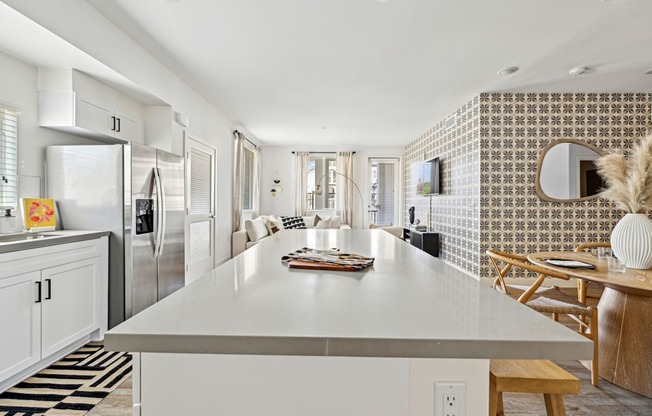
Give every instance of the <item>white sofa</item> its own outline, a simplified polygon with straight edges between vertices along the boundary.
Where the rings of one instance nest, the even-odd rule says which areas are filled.
[[[278,225],[279,231],[283,231],[281,219],[273,216],[261,216],[253,220],[246,220],[244,229],[233,233],[232,238],[232,256],[234,257],[273,234],[268,221],[273,221]],[[315,215],[303,217],[306,228],[324,228],[349,229],[352,228],[348,225],[340,223],[339,216],[333,216],[321,218]],[[260,224],[260,219],[268,224],[266,235]],[[286,230],[290,232],[293,230]]]

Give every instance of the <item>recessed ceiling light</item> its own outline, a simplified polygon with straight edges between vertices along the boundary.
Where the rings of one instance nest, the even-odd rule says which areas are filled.
[[[575,77],[583,74],[589,70],[589,68],[587,67],[581,66],[583,67],[578,67],[574,68],[569,71],[569,75],[572,77]]]
[[[386,3],[392,0],[376,0],[377,3],[381,3],[382,5],[382,3]]]
[[[652,69],[650,69],[646,71],[645,74],[648,75],[652,75]]]
[[[498,75],[503,76],[511,75],[519,70],[519,68],[515,66],[513,66],[511,67],[505,68],[497,72]]]

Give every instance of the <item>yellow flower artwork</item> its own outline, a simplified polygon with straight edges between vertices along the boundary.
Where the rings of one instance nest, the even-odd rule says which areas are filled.
[[[56,225],[54,200],[42,198],[23,198],[23,212],[25,224],[25,228],[29,230],[33,228],[50,227],[55,227]]]

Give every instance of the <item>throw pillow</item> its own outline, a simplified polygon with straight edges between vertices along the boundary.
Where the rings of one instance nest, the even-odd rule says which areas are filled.
[[[340,216],[332,216],[330,217],[331,223],[331,228],[335,229],[339,229],[341,225],[341,221]]]
[[[310,229],[314,228],[317,221],[316,215],[312,215],[314,216],[306,216],[302,217],[303,221],[305,225],[305,228]]]
[[[275,222],[279,230],[279,231],[283,229],[283,227],[281,219],[275,215],[271,215],[267,217],[267,219],[272,221]]]
[[[328,219],[324,219],[320,221],[315,225],[315,229],[330,229],[331,227],[331,223],[330,216]]]
[[[246,220],[244,224],[246,231],[250,241],[254,242],[258,241],[268,235],[268,230],[266,226],[263,218],[259,217],[254,220]]]
[[[273,220],[268,217],[266,221],[265,220],[265,225],[268,231],[269,235],[272,235],[280,230],[276,221]]]
[[[288,217],[282,216],[281,218],[282,224],[284,229],[306,229],[306,226],[302,217]]]

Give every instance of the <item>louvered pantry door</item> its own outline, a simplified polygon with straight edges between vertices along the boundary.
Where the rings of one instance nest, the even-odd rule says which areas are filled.
[[[187,270],[186,279],[187,283],[203,275],[214,267],[215,245],[215,203],[214,199],[215,179],[215,169],[216,149],[195,140],[187,136],[186,141],[187,175],[187,190],[186,231],[188,246],[186,252]]]

